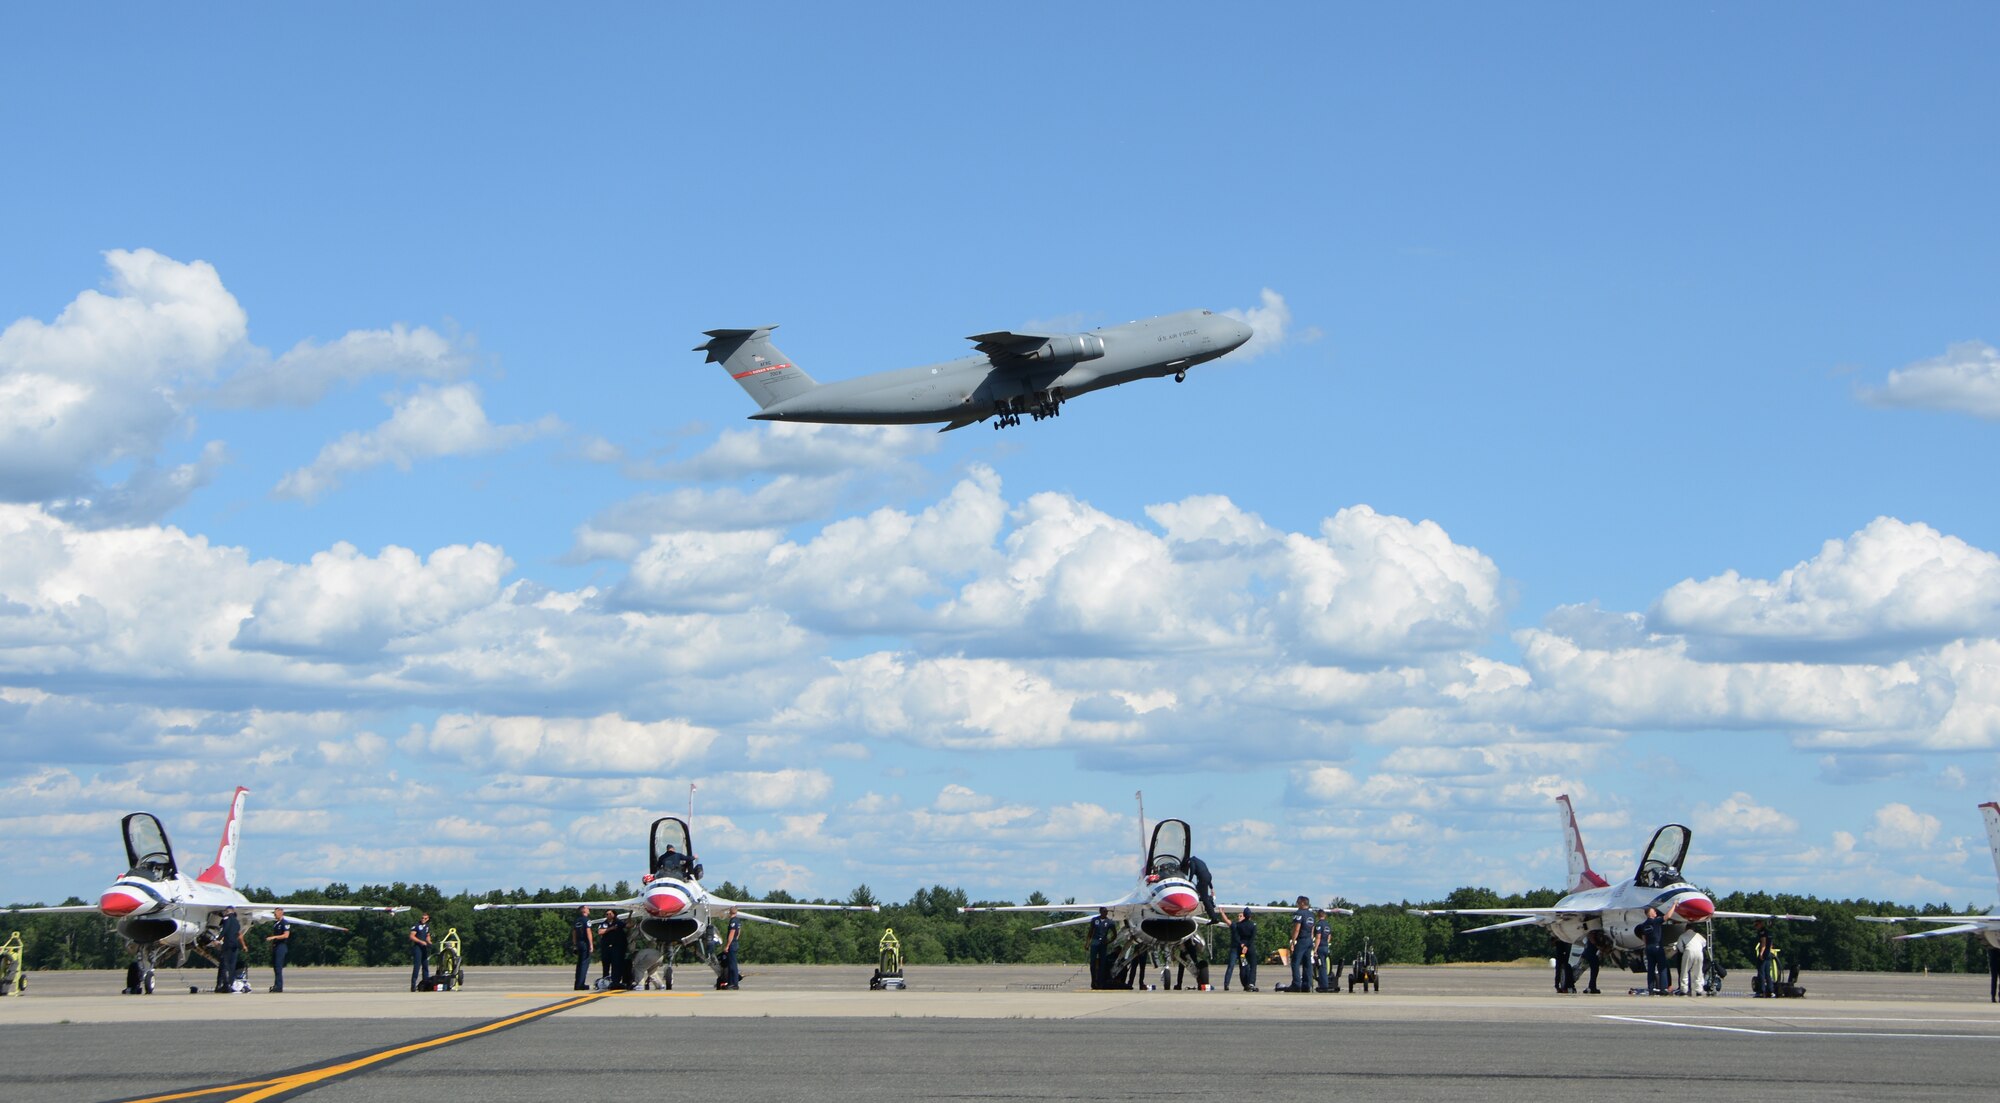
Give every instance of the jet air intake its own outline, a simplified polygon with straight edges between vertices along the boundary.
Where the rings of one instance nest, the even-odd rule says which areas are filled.
[[[1076,334],[1052,337],[1040,345],[1021,354],[1023,359],[1042,362],[1074,362],[1100,358],[1106,353],[1102,337],[1092,334]]]

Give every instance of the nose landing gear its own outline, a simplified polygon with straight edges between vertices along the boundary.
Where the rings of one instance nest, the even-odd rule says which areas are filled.
[[[1176,372],[1174,378],[1176,383],[1181,383],[1185,382],[1187,372],[1184,369]]]

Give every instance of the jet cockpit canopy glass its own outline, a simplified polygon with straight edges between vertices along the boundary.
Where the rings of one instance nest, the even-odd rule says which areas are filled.
[[[1146,862],[1145,872],[1150,875],[1167,876],[1183,876],[1186,872],[1186,863],[1191,851],[1191,833],[1187,822],[1169,818],[1158,823],[1153,832]]]
[[[1653,838],[1640,865],[1635,881],[1640,887],[1662,887],[1683,881],[1681,869],[1691,841],[1691,833],[1687,827],[1676,824],[1670,824],[1660,828]]]
[[[688,879],[695,876],[691,871],[692,848],[690,831],[685,821],[675,817],[662,817],[653,823],[650,834],[649,867],[654,875]]]
[[[166,832],[155,815],[143,812],[128,814],[122,821],[123,839],[128,858],[129,874],[155,881],[171,879],[177,875],[177,868]]]

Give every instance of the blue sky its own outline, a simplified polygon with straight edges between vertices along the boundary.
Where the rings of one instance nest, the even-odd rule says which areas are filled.
[[[1602,867],[1628,862],[1658,822],[1696,827],[1695,875],[1713,886],[1991,903],[1996,885],[1974,805],[2000,795],[2000,523],[1993,490],[2000,377],[1988,6],[1763,5],[1748,11],[1145,5],[596,7],[580,14],[504,5],[10,11],[1,73],[0,368],[0,821],[0,897],[84,895],[115,863],[114,815],[143,805],[204,848],[231,785],[255,789],[243,862],[265,884],[415,880],[478,888],[630,876],[643,824],[700,779],[698,841],[711,869],[754,887],[837,894],[864,880],[891,897],[939,880],[991,896],[1116,892],[1134,839],[1130,793],[1191,821],[1228,894],[1424,898],[1468,882],[1527,889],[1558,879],[1551,796],[1574,793]],[[1198,306],[1249,316],[1260,342],[1189,377],[1089,396],[1056,421],[995,433],[773,428],[694,346],[704,328],[779,323],[782,348],[822,380],[957,356],[970,332],[1032,324],[1083,328]]]

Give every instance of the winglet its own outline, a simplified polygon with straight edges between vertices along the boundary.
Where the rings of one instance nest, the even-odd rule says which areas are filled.
[[[1568,866],[1569,892],[1576,892],[1591,888],[1606,887],[1609,883],[1591,868],[1580,834],[1575,813],[1569,797],[1565,794],[1554,799],[1561,805],[1559,816],[1565,836],[1565,847]]]
[[[242,809],[249,790],[239,785],[234,792],[214,862],[197,877],[197,881],[233,888],[236,877],[236,861]]]

